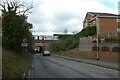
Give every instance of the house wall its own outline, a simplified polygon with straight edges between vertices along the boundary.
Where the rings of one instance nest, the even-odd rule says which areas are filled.
[[[118,22],[118,28],[120,28],[120,22]]]
[[[117,18],[107,17],[99,17],[98,23],[99,25],[99,33],[101,38],[104,37],[102,38],[106,37],[110,38],[108,37],[115,38],[119,35],[118,34],[117,31],[119,27],[120,29],[120,23],[117,22]],[[84,24],[83,25],[85,29],[87,26],[96,26],[96,21],[95,16],[91,15],[87,13],[86,18],[85,16]],[[95,20],[92,20],[93,19]]]
[[[85,21],[84,20],[83,26],[84,28],[88,26],[95,26],[96,24],[96,22],[95,24],[93,20],[90,24],[89,22],[88,24],[88,20],[93,19],[95,17],[89,14],[87,14],[85,19],[87,20],[87,21]]]
[[[90,24],[90,26],[96,26],[96,20],[93,20]]]
[[[100,33],[109,32],[117,32],[117,28],[120,28],[120,23],[118,23],[116,19],[118,18],[104,17],[99,17],[99,23],[98,21],[99,25],[99,29]],[[88,20],[83,22],[85,23],[83,23],[84,27],[84,28],[88,26],[92,26],[96,26],[96,20],[94,20],[90,22],[88,22],[89,19],[90,20],[94,18],[96,17],[94,16],[93,16],[87,13],[87,16],[86,14],[85,20],[86,20]],[[91,25],[89,25],[89,24],[90,24]]]
[[[116,22],[116,18],[99,18],[99,31],[100,33],[109,32],[117,32],[118,23]]]

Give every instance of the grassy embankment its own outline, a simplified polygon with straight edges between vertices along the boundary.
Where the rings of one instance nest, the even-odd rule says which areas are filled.
[[[78,47],[79,45],[79,38],[81,37],[85,37],[89,36],[96,35],[96,27],[95,26],[92,26],[88,27],[84,29],[82,29],[82,31],[74,35],[70,36],[65,35],[62,37],[57,41],[52,44],[51,49],[52,51],[56,52],[70,50]]]
[[[3,58],[2,63],[2,68],[3,72],[2,70],[3,80],[17,78],[17,80],[21,80],[22,76],[23,78],[23,73],[26,71],[28,64],[30,56],[31,55],[24,55],[22,56],[21,54],[15,53],[11,51],[6,51],[8,50],[3,49],[3,55],[2,60]]]
[[[81,51],[80,52],[78,48],[74,48],[76,49],[73,49],[66,51],[53,52],[54,55],[66,56],[71,57],[78,58],[91,59],[95,59],[91,54],[90,52]]]

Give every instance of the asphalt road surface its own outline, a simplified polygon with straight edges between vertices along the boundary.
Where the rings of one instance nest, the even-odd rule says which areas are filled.
[[[33,73],[32,72],[33,76],[31,77],[36,78],[118,78],[118,71],[110,69],[97,66],[84,63],[80,62],[73,61],[61,58],[60,58],[53,56],[43,56],[40,54],[34,54],[32,59]]]

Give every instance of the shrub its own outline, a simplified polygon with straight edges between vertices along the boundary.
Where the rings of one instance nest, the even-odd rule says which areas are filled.
[[[105,38],[105,42],[112,43],[120,43],[120,40],[116,38]]]
[[[79,44],[79,41],[75,41],[69,46],[69,50],[70,49],[76,48]]]

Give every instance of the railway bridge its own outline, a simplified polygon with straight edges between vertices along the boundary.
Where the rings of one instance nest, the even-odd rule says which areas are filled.
[[[33,49],[36,49],[40,52],[38,53],[42,53],[44,50],[48,50],[49,52],[50,48],[49,45],[50,47],[50,43],[54,42],[52,41],[57,41],[58,39],[58,37],[57,36],[53,36],[41,35],[34,35],[33,38],[34,36],[33,45]]]

